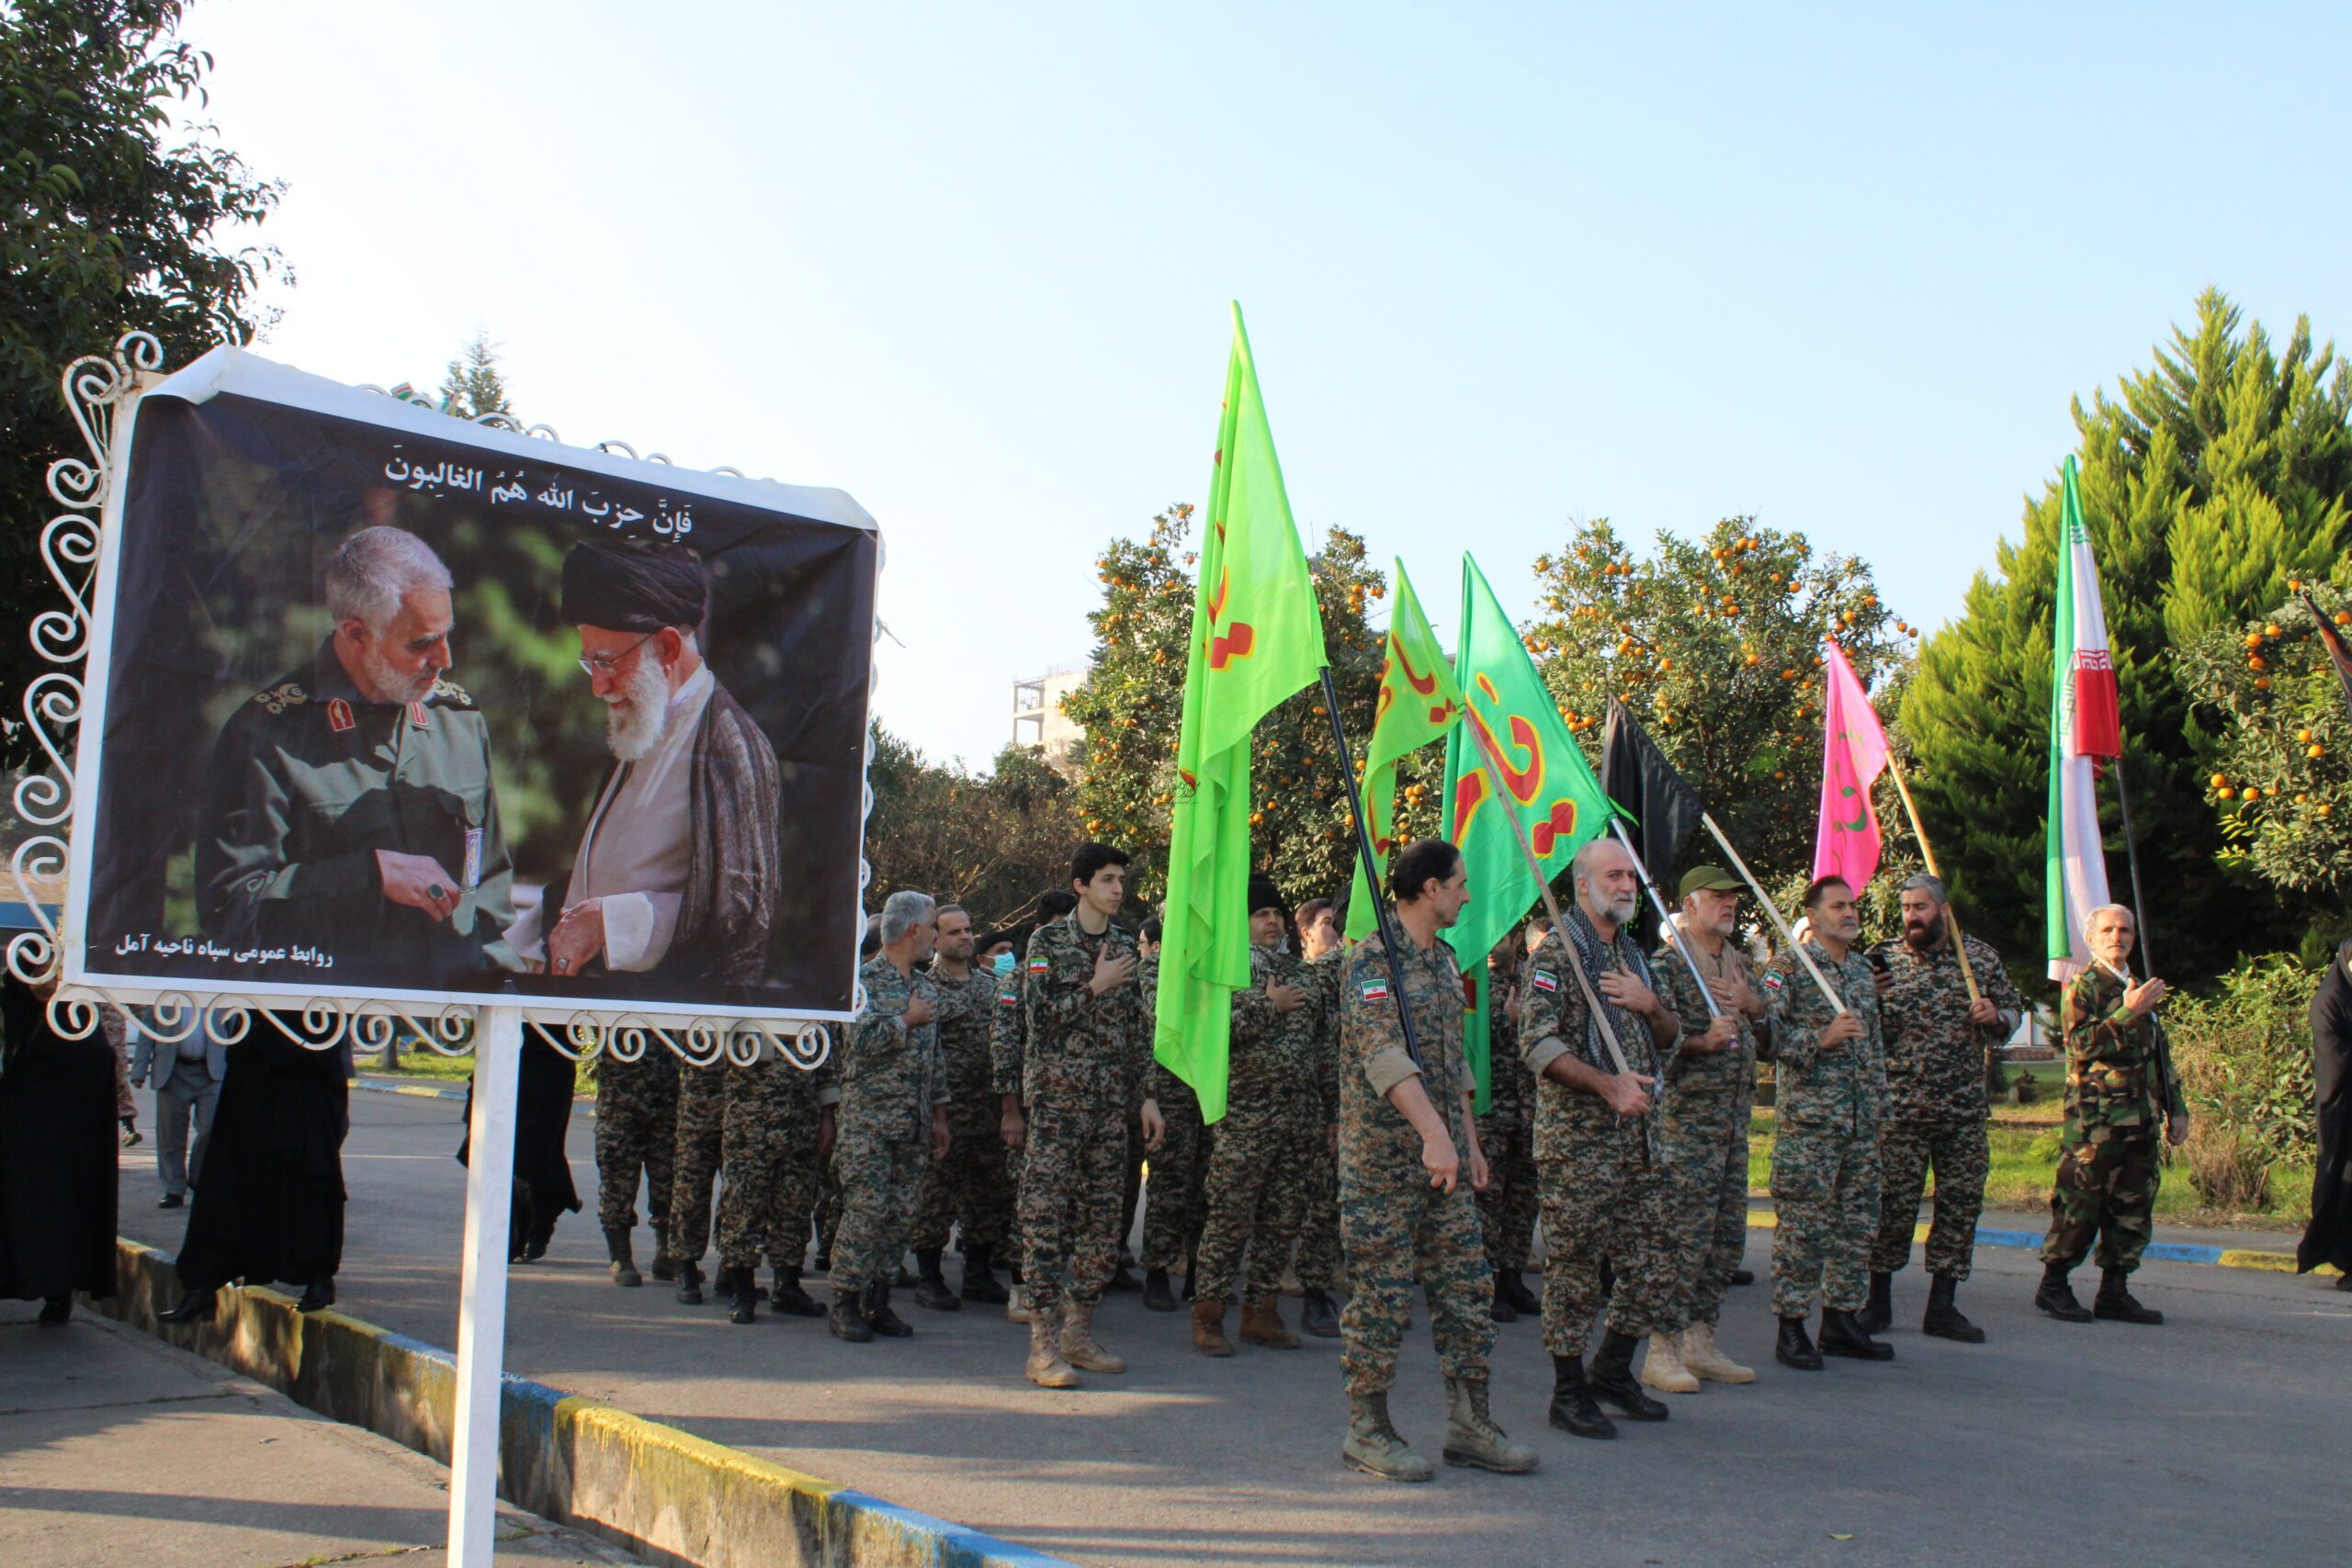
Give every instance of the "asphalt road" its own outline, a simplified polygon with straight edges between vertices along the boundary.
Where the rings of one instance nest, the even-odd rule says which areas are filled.
[[[1898,1280],[1895,1362],[1793,1374],[1774,1365],[1764,1286],[1734,1291],[1722,1341],[1760,1381],[1672,1400],[1673,1419],[1608,1443],[1575,1439],[1544,1425],[1551,1371],[1533,1322],[1501,1326],[1493,1372],[1497,1419],[1544,1454],[1544,1471],[1526,1478],[1442,1469],[1434,1485],[1398,1487],[1345,1471],[1337,1458],[1344,1415],[1335,1340],[1210,1361],[1191,1352],[1183,1316],[1146,1314],[1133,1294],[1110,1299],[1097,1327],[1133,1369],[1070,1393],[1038,1392],[1021,1378],[1026,1332],[990,1311],[940,1315],[899,1303],[919,1330],[913,1340],[846,1346],[812,1320],[771,1318],[740,1328],[718,1306],[679,1307],[666,1287],[614,1288],[594,1224],[591,1122],[575,1118],[570,1153],[588,1210],[564,1221],[547,1261],[514,1270],[507,1369],[1083,1563],[1152,1568],[1173,1564],[1791,1564],[2335,1562],[2352,1534],[2344,1456],[2352,1393],[2352,1298],[2316,1280],[2209,1266],[2150,1263],[2138,1292],[2170,1317],[2163,1328],[2058,1325],[2030,1307],[2039,1265],[2024,1251],[1984,1248],[1962,1301],[1991,1343],[1962,1348],[1915,1332],[1925,1287],[1916,1267]],[[352,1196],[342,1307],[441,1346],[453,1345],[462,1198],[458,1103],[356,1092],[345,1169]],[[1408,1345],[1393,1408],[1404,1433],[1433,1454],[1442,1432],[1442,1393],[1423,1317]],[[152,1160],[144,1147],[124,1156],[123,1230],[170,1250],[184,1217],[156,1211]],[[1750,1267],[1764,1268],[1770,1235],[1751,1232]]]

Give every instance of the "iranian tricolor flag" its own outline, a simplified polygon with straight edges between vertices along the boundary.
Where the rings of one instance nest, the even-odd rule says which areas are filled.
[[[2067,981],[2089,964],[2083,931],[2089,911],[2110,901],[2096,791],[2097,764],[2120,754],[2119,697],[2092,544],[2080,510],[2076,461],[2070,455],[2064,464],[2054,620],[2046,856],[2047,970],[2052,980]]]

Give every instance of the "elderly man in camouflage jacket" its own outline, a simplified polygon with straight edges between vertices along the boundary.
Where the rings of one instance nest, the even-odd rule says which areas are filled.
[[[1924,1258],[1932,1284],[1921,1332],[1966,1343],[1981,1343],[1986,1336],[1956,1308],[1957,1286],[1968,1277],[1989,1164],[1986,1057],[2020,1022],[2025,1008],[1990,944],[1966,937],[1967,971],[1962,968],[1943,883],[1923,874],[1902,884],[1903,939],[1873,950],[1884,977],[1881,999],[1890,1108],[1880,1135],[1881,1220],[1871,1256],[1870,1298],[1860,1318],[1871,1333],[1882,1332],[1892,1322],[1891,1280],[1907,1263],[1928,1172],[1935,1173],[1934,1213]],[[1972,1002],[1967,981],[1972,972],[1981,994]]]

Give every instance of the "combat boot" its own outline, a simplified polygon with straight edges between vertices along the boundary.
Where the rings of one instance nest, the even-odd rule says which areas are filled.
[[[1754,1382],[1756,1375],[1753,1370],[1733,1360],[1722,1351],[1716,1342],[1714,1325],[1704,1322],[1692,1325],[1681,1337],[1681,1359],[1684,1367],[1702,1380],[1727,1384],[1745,1384]]]
[[[1616,1426],[1593,1400],[1580,1357],[1555,1356],[1555,1388],[1548,1413],[1549,1425],[1583,1438],[1606,1439],[1617,1437]]]
[[[1518,1322],[1519,1314],[1508,1299],[1503,1287],[1501,1275],[1498,1270],[1495,1276],[1489,1312],[1492,1321],[1498,1324]]]
[[[780,1314],[812,1318],[827,1316],[826,1309],[808,1295],[801,1282],[801,1269],[796,1265],[777,1265],[775,1269],[771,1301],[774,1309]]]
[[[702,1304],[704,1298],[702,1288],[703,1277],[697,1262],[687,1260],[680,1263],[676,1298],[681,1304],[696,1305]]]
[[[1143,1292],[1143,1304],[1147,1310],[1164,1313],[1171,1313],[1177,1310],[1179,1304],[1171,1289],[1167,1270],[1163,1269],[1148,1269]]]
[[[2046,1263],[2043,1277],[2032,1304],[2048,1314],[2063,1322],[2086,1323],[2093,1321],[2093,1314],[2079,1302],[2068,1281],[2069,1267],[2056,1263]]]
[[[1892,1273],[1872,1271],[1870,1276],[1869,1292],[1865,1305],[1854,1315],[1866,1335],[1875,1335],[1886,1331],[1893,1322],[1891,1295]]]
[[[756,1269],[756,1266],[721,1271],[731,1290],[729,1322],[738,1325],[749,1325],[755,1321],[757,1298]]]
[[[1538,1454],[1527,1445],[1511,1442],[1491,1418],[1489,1409],[1489,1383],[1485,1377],[1446,1378],[1449,1415],[1442,1453],[1447,1463],[1510,1474],[1532,1472],[1539,1465]]]
[[[1303,1292],[1302,1303],[1301,1331],[1309,1336],[1325,1338],[1340,1337],[1340,1330],[1336,1309],[1326,1291],[1318,1287],[1307,1287]]]
[[[1235,1351],[1222,1326],[1224,1309],[1220,1302],[1197,1301],[1193,1303],[1191,1316],[1193,1344],[1200,1353],[1216,1358],[1232,1357]]]
[[[1805,1316],[1781,1318],[1775,1354],[1781,1363],[1793,1370],[1816,1371],[1824,1370],[1824,1359],[1811,1339]]]
[[[876,1335],[893,1338],[910,1337],[914,1332],[911,1326],[897,1316],[889,1303],[889,1286],[887,1280],[877,1280],[867,1285],[863,1292],[860,1309],[865,1322]]]
[[[1587,1382],[1594,1397],[1635,1420],[1655,1422],[1668,1419],[1670,1413],[1667,1405],[1646,1394],[1632,1371],[1631,1360],[1638,1341],[1634,1336],[1614,1330],[1605,1331],[1600,1348],[1594,1358]]]
[[[1384,1479],[1412,1483],[1433,1480],[1435,1467],[1411,1449],[1395,1428],[1388,1415],[1386,1393],[1350,1394],[1350,1422],[1342,1450],[1343,1462],[1349,1467]]]
[[[1091,1328],[1096,1306],[1066,1297],[1062,1306],[1063,1321],[1059,1342],[1062,1358],[1074,1367],[1086,1371],[1118,1373],[1127,1371],[1127,1362],[1104,1349],[1095,1338]]]
[[[2162,1325],[2164,1314],[2139,1303],[2129,1290],[2129,1271],[2110,1269],[2103,1271],[2101,1286],[2094,1300],[2092,1314],[2096,1318],[2148,1325]]]
[[[1498,1271],[1502,1298],[1515,1311],[1522,1316],[1538,1316],[1541,1312],[1541,1298],[1526,1286],[1521,1269],[1510,1269]]]
[[[1654,1332],[1649,1337],[1648,1350],[1640,1377],[1641,1384],[1663,1393],[1693,1393],[1700,1392],[1700,1382],[1694,1372],[1686,1367],[1680,1359],[1680,1336]]]
[[[838,1338],[853,1343],[868,1343],[874,1338],[874,1331],[866,1323],[859,1308],[856,1292],[836,1292],[836,1297],[828,1315],[831,1332]]]
[[[668,1226],[656,1224],[652,1227],[654,1241],[652,1255],[649,1270],[650,1277],[658,1282],[674,1282],[678,1277],[678,1262],[668,1255]]]
[[[962,1301],[948,1286],[942,1271],[942,1248],[933,1247],[916,1250],[920,1277],[915,1287],[916,1303],[930,1310],[950,1312],[960,1311]]]
[[[1872,1339],[1862,1328],[1852,1311],[1824,1307],[1823,1327],[1818,1348],[1823,1355],[1880,1362],[1893,1360],[1895,1354],[1894,1348]]]
[[[1959,1311],[1956,1305],[1957,1280],[1946,1276],[1931,1275],[1930,1295],[1922,1324],[1922,1334],[1968,1344],[1984,1343],[1986,1337],[1984,1331],[1973,1324]]]
[[[1030,1349],[1024,1370],[1028,1381],[1042,1388],[1060,1390],[1079,1387],[1080,1382],[1076,1372],[1059,1352],[1056,1325],[1051,1314],[1033,1318],[1030,1322]]]
[[[1008,1291],[1004,1314],[1008,1320],[1016,1323],[1027,1324],[1035,1320],[1029,1303],[1028,1292],[1024,1284],[1016,1280]]]
[[[1297,1348],[1302,1341],[1284,1323],[1279,1313],[1279,1297],[1269,1297],[1262,1300],[1245,1302],[1240,1319],[1240,1337],[1244,1342],[1279,1348]]]
[[[995,1279],[992,1272],[992,1245],[985,1243],[969,1243],[965,1246],[961,1292],[962,1299],[978,1304],[1002,1305],[1009,1300],[1008,1292]]]
[[[642,1285],[642,1278],[633,1259],[631,1233],[625,1229],[608,1229],[604,1233],[607,1241],[613,1280],[617,1286],[638,1287]]]

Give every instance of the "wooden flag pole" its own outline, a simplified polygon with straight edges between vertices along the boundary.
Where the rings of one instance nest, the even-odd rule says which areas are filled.
[[[1612,815],[1609,826],[1618,840],[1633,859],[1637,875],[1660,920],[1668,941],[1680,957],[1698,987],[1711,1018],[1723,1017],[1721,1009],[1715,1001],[1685,936],[1674,920],[1619,819]]]
[[[1743,880],[1747,883],[1784,944],[1796,953],[1799,960],[1838,1015],[1846,1015],[1849,1010],[1838,992],[1833,987],[1813,960],[1804,944],[1796,941],[1783,917],[1711,815],[1703,811],[1701,818]]]
[[[1888,771],[1894,779],[1921,852],[1928,874],[1941,881],[1941,875],[1901,769],[1893,753],[1887,753]],[[1959,961],[1971,1005],[1984,999],[1956,918],[1948,897],[1943,905],[1946,929]]]

